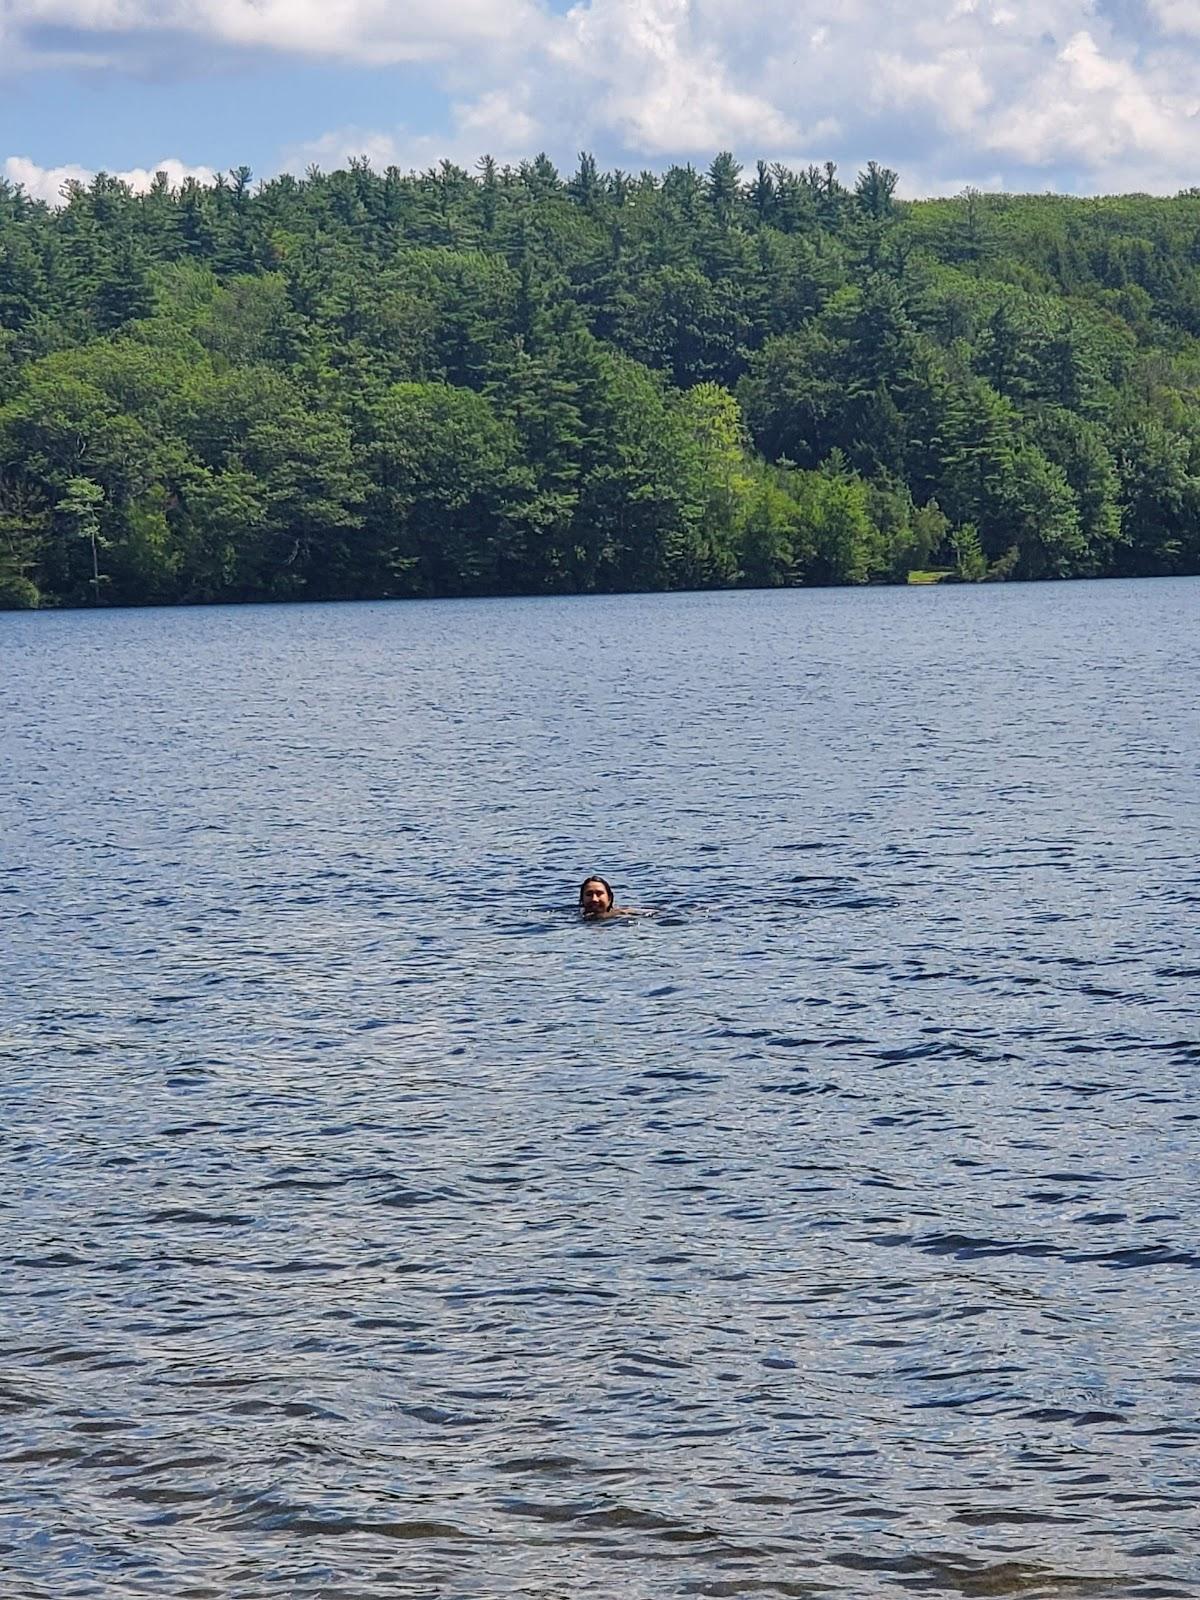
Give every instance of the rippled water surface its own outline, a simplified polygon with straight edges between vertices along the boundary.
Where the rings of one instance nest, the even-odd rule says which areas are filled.
[[[1,1017],[0,1022],[0,1594],[13,1600],[616,1596],[1200,1596],[1200,981],[1197,581],[966,590],[740,594],[0,617]],[[655,916],[584,926],[570,911],[578,880],[594,869]]]

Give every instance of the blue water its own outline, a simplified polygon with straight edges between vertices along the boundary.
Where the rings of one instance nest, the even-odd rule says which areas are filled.
[[[1199,581],[0,616],[0,1217],[0,1593],[7,1597],[333,1597],[824,1596],[1200,1596],[1200,981]],[[570,910],[579,880],[596,870],[653,916],[586,926]]]

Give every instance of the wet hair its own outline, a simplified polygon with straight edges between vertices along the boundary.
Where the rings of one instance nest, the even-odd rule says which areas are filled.
[[[614,892],[608,882],[597,874],[590,874],[583,882],[580,887],[578,900],[582,908],[584,892],[588,884],[598,883],[604,887],[608,897],[608,906],[612,907],[615,902]]]

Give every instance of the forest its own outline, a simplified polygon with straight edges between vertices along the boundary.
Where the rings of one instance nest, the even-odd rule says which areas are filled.
[[[705,170],[602,171],[586,153],[567,176],[544,156],[513,166],[375,172],[368,163],[253,183],[248,169],[173,189],[162,174],[144,194],[102,174],[50,207],[0,182],[0,605],[7,608],[1095,577],[1200,573],[1200,193],[1089,199],[965,192],[953,199],[899,201],[896,173],[873,162],[846,185],[832,163],[799,171],[761,161],[749,172],[724,152]]]

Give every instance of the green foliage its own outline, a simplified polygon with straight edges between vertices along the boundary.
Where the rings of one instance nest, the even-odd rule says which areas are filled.
[[[41,602],[40,592],[35,584],[29,579],[21,574],[0,567],[0,609],[10,609],[14,610],[37,609]]]
[[[966,582],[981,582],[988,576],[988,563],[977,530],[973,524],[967,523],[955,530],[951,542],[955,563],[955,573],[960,580]]]
[[[63,496],[54,508],[66,531],[67,539],[74,537],[87,542],[91,558],[91,578],[94,602],[99,604],[102,578],[99,569],[99,551],[101,542],[99,510],[104,500],[104,490],[87,477],[71,477],[65,483]]]
[[[543,154],[512,168],[485,157],[474,176],[448,162],[419,175],[368,166],[254,185],[247,169],[173,190],[163,174],[140,196],[109,175],[71,186],[57,211],[0,184],[0,606],[907,581],[911,572],[969,581],[1200,571],[1200,203],[1194,195],[1083,200],[978,193],[915,204],[896,200],[897,174],[872,161],[848,188],[831,163],[797,172],[760,161],[749,175],[724,151],[704,170],[605,174],[586,151],[566,179]]]
[[[443,384],[405,383],[394,386],[381,399],[372,418],[371,495],[364,541],[357,561],[360,592],[426,594],[485,593],[516,586],[520,565],[518,506],[522,481],[517,429],[497,414],[485,395]]]

